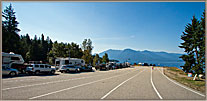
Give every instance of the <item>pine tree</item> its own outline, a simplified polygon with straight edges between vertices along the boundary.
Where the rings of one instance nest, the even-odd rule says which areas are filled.
[[[183,71],[187,73],[192,72],[192,68],[195,63],[195,59],[193,54],[188,54],[190,55],[183,55],[179,58],[182,58],[185,62],[184,66],[181,66]]]
[[[179,58],[181,58],[185,61],[185,65],[183,66],[182,66],[184,71],[189,72],[191,71],[198,74],[198,75],[202,73],[203,73],[205,66],[205,19],[205,13],[203,13],[203,17],[201,18],[201,22],[193,16],[192,21],[192,22],[187,25],[186,24],[185,31],[181,37],[182,40],[184,41],[179,47],[184,49],[186,53],[186,55],[183,55]]]
[[[14,10],[12,7],[11,3],[2,13],[2,17],[5,19],[2,21],[2,38],[3,36],[2,40],[3,42],[2,46],[3,44],[2,50],[3,48],[3,52],[9,52],[20,53],[21,50],[20,49],[21,45],[20,47],[20,36],[18,34],[19,31],[21,30],[17,28],[17,27],[19,23],[19,22],[16,21],[16,18]]]
[[[30,38],[28,34],[25,35],[27,36],[23,36],[23,34],[20,38],[21,48],[21,52],[20,53],[25,60],[25,62],[28,62],[28,58],[26,58],[26,55],[29,50],[31,46],[31,42]]]
[[[200,29],[201,31],[200,32],[201,40],[199,46],[200,52],[199,50],[199,55],[200,57],[199,58],[201,61],[200,60],[202,68],[205,68],[205,9],[201,18]]]
[[[108,55],[109,54],[105,53],[102,59],[102,63],[108,63],[109,61]]]

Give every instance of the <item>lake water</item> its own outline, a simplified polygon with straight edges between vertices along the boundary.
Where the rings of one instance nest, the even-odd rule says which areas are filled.
[[[149,61],[145,61],[141,63],[155,64],[157,66],[163,66],[172,67],[176,67],[180,69],[183,69],[179,66],[182,66],[186,63],[182,61],[180,62],[159,62]],[[134,62],[129,62],[132,63],[136,63]]]
[[[170,62],[172,63],[168,62],[170,63],[164,62],[166,63],[158,63],[157,66],[163,66],[172,67],[176,67],[180,69],[183,69],[179,66],[182,66],[186,63],[184,62]]]

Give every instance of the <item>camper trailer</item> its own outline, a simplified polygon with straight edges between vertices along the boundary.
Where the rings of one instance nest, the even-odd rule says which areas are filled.
[[[85,65],[85,61],[83,59],[73,58],[57,58],[55,61],[55,65],[56,69],[59,69],[61,66],[66,65],[77,66],[75,65],[84,66]]]
[[[25,73],[26,67],[24,64],[24,60],[21,55],[12,53],[13,52],[8,53],[2,52],[2,58],[3,62],[2,60],[2,65],[6,65],[7,67],[16,69],[22,73]]]

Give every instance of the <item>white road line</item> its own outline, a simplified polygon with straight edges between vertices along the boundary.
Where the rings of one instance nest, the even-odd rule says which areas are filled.
[[[128,81],[135,77],[142,72],[146,70],[147,69],[144,70],[133,76],[121,83],[113,89],[103,96],[101,99],[104,99],[110,94],[122,85]]]
[[[64,82],[74,80],[82,79],[87,78],[91,78],[89,77],[83,77],[81,78],[77,78],[73,79],[63,80],[56,81],[43,83],[35,84],[22,86],[13,87],[2,89],[4,91],[5,90],[9,90],[21,88],[34,86],[43,85],[54,83]],[[92,77],[92,76],[91,75],[91,77]]]
[[[32,76],[27,77],[23,78],[25,77],[21,78],[22,77],[17,78],[3,79],[3,82],[13,82],[17,81],[15,82],[20,81],[32,80],[36,80],[40,79],[38,80],[45,79],[49,79],[53,78],[62,77],[68,74],[61,74],[63,75],[55,76],[51,76],[53,77],[49,76],[42,77],[36,76],[32,77]],[[88,74],[82,74],[85,75],[90,75]],[[69,75],[72,76],[76,76],[74,75]]]
[[[152,66],[151,69],[151,83],[153,87],[153,88],[158,96],[159,96],[160,99],[163,99],[161,95],[160,95],[153,82],[152,77]]]
[[[84,77],[77,78],[71,79],[63,80],[48,82],[43,83],[28,85],[21,86],[6,88],[1,90],[9,90],[14,89],[27,87],[36,86],[49,84],[56,83],[69,81],[74,80],[76,80],[88,78],[100,76],[103,76],[101,74],[99,75],[92,76]]]
[[[30,78],[25,79],[23,78],[19,80],[3,80],[3,83],[12,82],[24,81],[37,80],[51,79],[58,78],[59,80],[60,77],[64,79],[65,77],[64,76],[68,75],[66,74],[62,74],[64,75],[54,77],[50,77],[38,78],[38,77],[34,79],[32,78],[28,79]],[[70,75],[70,77],[75,77],[75,75]],[[82,74],[85,75],[91,75],[89,74]],[[81,75],[80,74],[80,76],[81,76]]]
[[[164,74],[165,73],[160,73],[163,74],[164,77],[165,77],[170,81],[174,83],[179,86],[188,90],[201,96],[205,97],[206,96],[202,94],[191,89],[181,84],[180,84],[173,80],[169,78],[165,75]],[[161,72],[161,71],[160,70],[160,72]]]
[[[65,73],[62,74],[61,72],[61,75],[53,77],[49,76],[42,78],[40,78],[37,76],[30,77],[32,76],[23,78],[19,77],[21,78],[16,78],[2,79],[3,83],[12,82],[24,81],[35,80],[49,79],[53,78],[52,79],[54,78],[63,77],[67,75],[70,75],[71,78],[71,76],[75,77],[77,75],[63,74]],[[123,71],[125,69],[118,69],[120,70],[112,71],[108,71],[105,73],[106,72],[96,71],[102,74],[105,74],[110,72],[114,72],[118,73]],[[89,73],[84,73],[82,74],[81,72],[80,76],[82,75],[86,76],[84,75],[91,75],[96,72],[91,72]]]
[[[55,81],[42,83],[29,85],[20,86],[7,88],[1,89],[4,91],[5,90],[9,90],[21,88],[29,87],[36,86],[49,84],[56,83],[69,81],[73,80],[77,80],[82,79],[94,77],[105,75],[107,73],[102,73],[104,74],[94,75],[96,76],[92,75],[94,76],[83,77],[71,79],[63,80]],[[121,71],[117,72],[115,73],[118,73],[123,72]],[[4,82],[4,81],[3,80],[3,82]]]
[[[33,99],[39,98],[42,97],[53,94],[57,93],[68,90],[72,89],[83,86],[95,83],[101,81],[113,78],[125,75],[130,73],[132,72],[130,72],[123,74],[114,76],[107,78],[103,79],[90,82],[82,84],[75,86],[67,88],[60,90],[48,93],[37,96],[29,98],[30,100]],[[134,72],[136,71],[131,71]]]
[[[20,77],[16,78],[5,78],[7,79],[2,78],[2,81],[6,81],[15,80],[27,79],[38,78],[37,76],[31,76],[33,77],[30,76],[28,77],[24,77],[18,78]]]
[[[13,82],[25,81],[36,80],[38,79],[24,79],[22,80],[7,80],[5,81],[4,79],[2,83]],[[42,77],[41,79],[43,79]]]

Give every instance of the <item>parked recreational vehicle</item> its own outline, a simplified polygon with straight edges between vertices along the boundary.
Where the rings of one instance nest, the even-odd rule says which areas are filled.
[[[12,53],[13,52],[8,53],[2,52],[2,58],[3,62],[2,60],[2,65],[7,65],[7,67],[16,69],[22,73],[24,73],[26,69],[26,66],[24,66],[24,60],[21,55]]]
[[[76,66],[74,65],[84,66],[85,65],[85,61],[83,59],[73,58],[57,58],[55,61],[55,65],[56,69],[58,69],[63,65],[69,65]]]

